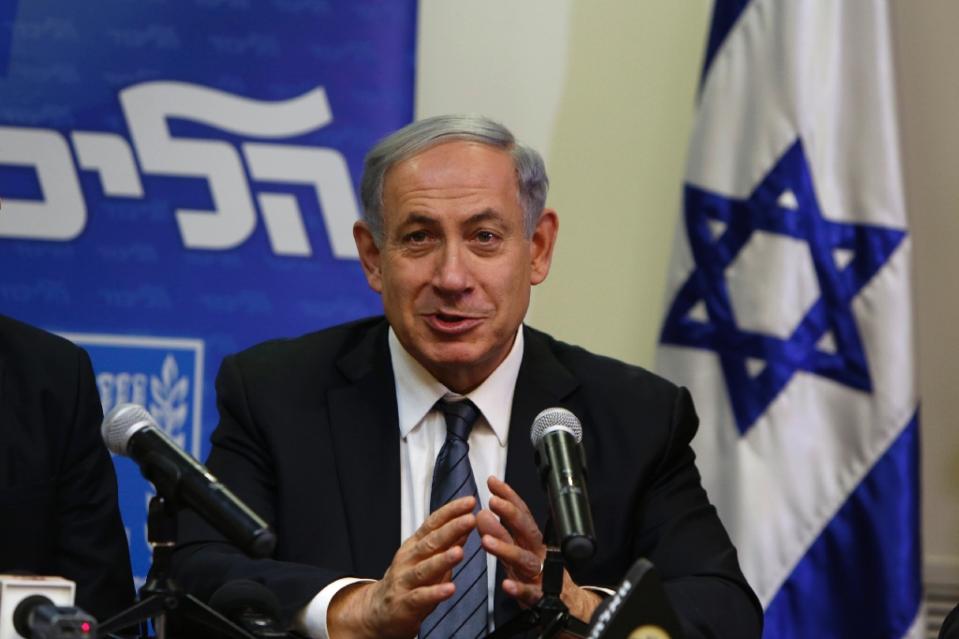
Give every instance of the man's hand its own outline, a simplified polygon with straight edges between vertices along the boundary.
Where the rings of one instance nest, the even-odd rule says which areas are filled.
[[[542,596],[542,567],[547,551],[542,534],[526,504],[508,484],[492,476],[487,480],[490,491],[489,510],[482,510],[477,517],[477,528],[481,536],[484,548],[503,563],[507,576],[502,585],[504,591],[522,605],[532,607]],[[578,587],[565,570],[561,598],[575,618],[588,622],[601,599],[596,593]]]
[[[451,570],[463,557],[463,545],[469,532],[476,526],[476,517],[471,513],[475,503],[474,497],[465,497],[449,503],[432,513],[418,530],[402,544],[381,580],[348,586],[334,596],[328,609],[328,628],[331,639],[360,637],[410,639],[416,635],[421,623],[437,604],[453,595],[455,588],[451,580]]]

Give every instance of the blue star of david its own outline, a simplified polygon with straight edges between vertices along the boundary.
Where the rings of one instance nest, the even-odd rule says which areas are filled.
[[[858,293],[884,265],[907,234],[902,230],[864,224],[835,222],[823,219],[801,141],[797,139],[745,200],[729,198],[686,184],[684,196],[685,225],[696,267],[679,290],[668,311],[661,336],[661,343],[716,351],[719,357],[738,430],[744,435],[797,372],[811,373],[864,392],[871,392],[872,384],[859,330],[850,305]],[[725,278],[727,269],[756,231],[779,234],[808,243],[820,294],[786,339],[738,327]],[[833,256],[837,248],[852,252],[853,258],[839,267]],[[831,331],[836,352],[827,352],[816,344]],[[746,367],[749,359],[765,361],[765,368],[753,376]],[[782,206],[779,199],[787,191],[794,193],[796,208]],[[695,305],[705,304],[707,318],[690,316]],[[716,237],[709,222],[722,222],[722,232]]]

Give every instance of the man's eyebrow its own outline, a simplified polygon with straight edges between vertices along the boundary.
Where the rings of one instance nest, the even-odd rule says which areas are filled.
[[[493,220],[497,221],[502,220],[503,216],[496,210],[491,208],[487,208],[475,214],[474,214],[467,219],[467,224],[475,224],[487,221]]]
[[[415,212],[411,212],[407,216],[399,225],[401,228],[413,225],[434,225],[438,223],[437,217]]]
[[[436,225],[441,221],[435,216],[416,212],[412,212],[400,223],[399,227],[401,228],[413,225]],[[486,208],[472,215],[466,219],[465,224],[473,225],[492,220],[497,221],[502,219],[503,217],[498,211],[492,208]]]

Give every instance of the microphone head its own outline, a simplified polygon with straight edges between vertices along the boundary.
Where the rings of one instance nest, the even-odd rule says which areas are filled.
[[[538,446],[540,442],[547,433],[557,430],[565,431],[572,435],[578,444],[582,439],[582,427],[577,417],[567,409],[560,407],[552,407],[541,411],[534,420],[529,437],[534,447]]]
[[[154,419],[146,409],[140,405],[129,403],[120,403],[108,412],[102,423],[101,430],[102,439],[109,450],[115,454],[128,456],[128,442],[135,433],[150,426],[162,433]]]

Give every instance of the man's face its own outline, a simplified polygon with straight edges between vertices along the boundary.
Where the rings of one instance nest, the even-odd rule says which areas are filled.
[[[381,246],[376,246],[365,224],[357,223],[354,234],[369,285],[381,294],[386,316],[402,344],[433,376],[457,392],[466,392],[479,385],[506,358],[528,306],[531,285],[540,283],[548,273],[558,223],[554,211],[544,210],[531,238],[526,237],[513,160],[508,152],[471,141],[451,141],[434,146],[393,166],[386,174],[383,190],[384,234]]]

